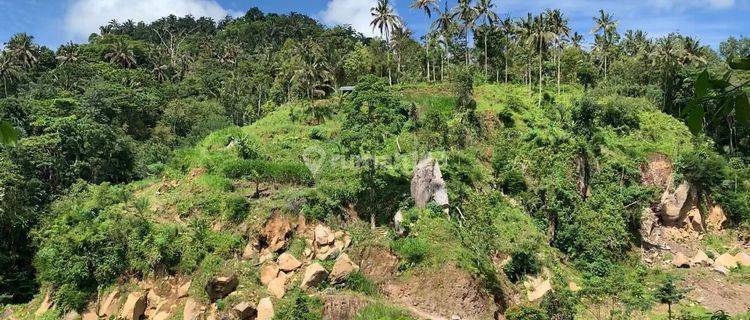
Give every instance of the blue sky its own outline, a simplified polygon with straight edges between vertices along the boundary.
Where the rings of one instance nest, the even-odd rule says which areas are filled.
[[[267,12],[287,13],[293,11],[307,14],[329,24],[350,24],[365,34],[372,34],[369,24],[369,9],[376,0],[0,0],[0,42],[5,42],[13,33],[24,32],[32,34],[39,43],[55,48],[60,44],[70,41],[83,42],[91,32],[96,32],[98,26],[112,19],[123,21],[127,19],[151,21],[159,17],[172,13],[179,15],[191,13],[196,16],[210,16],[218,19],[227,14],[236,16],[244,13],[248,8],[256,6]],[[728,36],[750,35],[750,0],[648,0],[644,1],[624,0],[497,0],[498,14],[504,17],[508,16],[517,17],[529,12],[538,12],[547,8],[560,8],[569,19],[574,30],[590,38],[589,31],[593,25],[592,17],[598,9],[604,9],[614,14],[619,23],[618,27],[621,32],[631,28],[641,28],[653,37],[676,31],[699,38],[704,43],[715,47]],[[394,0],[396,10],[417,34],[422,34],[430,24],[422,13],[409,8],[410,0]],[[448,0],[452,5],[456,0]]]

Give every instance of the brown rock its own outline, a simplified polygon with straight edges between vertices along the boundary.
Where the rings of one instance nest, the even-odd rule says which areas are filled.
[[[352,273],[360,269],[358,266],[352,262],[346,253],[344,253],[337,258],[332,269],[330,276],[332,283],[337,283],[342,282]]]
[[[281,271],[288,272],[293,271],[299,268],[303,264],[289,253],[285,252],[278,257],[278,267]]]
[[[90,308],[87,308],[83,313],[81,317],[82,320],[99,320],[99,316],[97,315],[95,311]]]
[[[98,313],[101,316],[105,318],[109,318],[117,315],[120,307],[120,294],[119,290],[115,289],[107,295],[99,306]]]
[[[129,320],[139,320],[144,313],[145,312],[147,299],[141,292],[133,292],[128,295],[127,299],[122,308],[120,312],[118,317],[122,319]]]
[[[177,298],[183,298],[188,296],[189,294],[189,290],[192,283],[192,281],[187,281],[179,286],[177,290]]]
[[[285,284],[287,279],[286,275],[282,273],[275,279],[269,282],[267,289],[270,293],[278,299],[284,298],[285,290]]]
[[[265,243],[270,251],[273,252],[277,251],[285,246],[287,237],[291,230],[291,223],[287,217],[278,212],[273,212],[265,224],[261,232],[261,243]]]
[[[256,320],[272,320],[274,316],[274,308],[270,298],[267,297],[260,300],[257,309],[257,316]]]
[[[279,273],[279,269],[277,265],[274,263],[270,263],[265,265],[260,269],[260,280],[263,285],[267,285],[274,279],[276,279]]]
[[[248,302],[243,302],[236,305],[232,308],[231,312],[234,317],[241,320],[253,319],[257,315],[257,311],[256,307]]]
[[[702,251],[698,251],[694,257],[690,260],[690,265],[693,266],[700,266],[707,267],[713,264],[713,261]]]
[[[71,310],[67,312],[63,318],[63,320],[76,320],[81,319],[81,315],[76,311],[75,310]]]
[[[745,266],[745,267],[750,266],[750,255],[744,252],[738,252],[734,257],[738,265]]]
[[[205,290],[211,302],[219,299],[224,298],[236,289],[239,283],[239,281],[236,275],[230,275],[232,276],[217,277],[210,279],[205,286]]]
[[[675,267],[680,268],[689,268],[690,266],[690,262],[687,258],[682,252],[678,252],[674,257],[671,262]]]
[[[318,263],[314,263],[306,268],[300,287],[303,289],[316,286],[328,277],[328,272]]]
[[[44,298],[40,305],[34,313],[37,317],[42,315],[52,308],[53,307],[53,303],[51,299],[50,293],[49,289],[45,294]]]
[[[326,260],[333,259],[337,258],[341,251],[338,247],[325,245],[319,248],[317,253],[316,254],[316,259],[321,260]]]
[[[690,210],[687,215],[687,221],[685,222],[688,222],[689,229],[699,232],[704,232],[703,220],[700,211],[697,207],[695,207]]]
[[[246,246],[243,251],[242,258],[244,260],[249,260],[251,259],[258,253],[254,242],[250,241]]]
[[[666,155],[657,153],[649,155],[646,163],[641,166],[641,183],[647,186],[656,186],[666,190],[672,181],[673,173],[673,165],[669,158]]]
[[[316,245],[321,246],[327,245],[332,243],[335,239],[334,235],[328,227],[318,224],[315,228],[314,232],[315,236],[315,241]]]
[[[719,265],[712,267],[712,270],[716,272],[726,276],[727,275],[730,273],[729,269],[723,266],[717,266]]]
[[[709,231],[722,231],[724,223],[727,219],[722,207],[719,205],[714,205],[709,211],[708,215],[706,219],[706,225]]]
[[[551,282],[548,280],[544,280],[540,278],[532,278],[527,281],[526,286],[528,290],[528,300],[532,302],[541,299],[548,292],[552,290]]]
[[[737,267],[737,262],[735,259],[735,257],[728,253],[724,253],[715,259],[714,264],[715,266],[719,266],[723,267],[727,269],[731,269]]]
[[[200,304],[195,300],[191,298],[188,298],[185,304],[183,315],[183,320],[198,320],[203,318],[204,312]]]

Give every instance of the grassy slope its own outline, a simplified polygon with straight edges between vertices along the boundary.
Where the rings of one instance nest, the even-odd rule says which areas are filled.
[[[240,269],[249,286],[245,290],[248,297],[265,295],[264,289],[256,283],[254,267],[230,257],[241,251],[246,237],[241,229],[230,227],[237,224],[223,215],[223,210],[214,208],[213,204],[229,196],[248,197],[254,190],[254,185],[245,179],[228,179],[220,171],[225,163],[238,159],[237,153],[227,147],[232,137],[249,136],[256,140],[270,161],[302,162],[306,148],[314,146],[328,155],[336,155],[335,137],[342,130],[340,113],[318,126],[290,120],[290,112],[299,106],[285,105],[254,124],[241,128],[230,128],[214,132],[195,147],[179,151],[161,179],[151,178],[124,187],[149,207],[149,219],[158,224],[184,224],[200,215],[229,226],[220,232],[230,234],[217,255],[228,259],[202,265],[192,276],[198,280],[224,269]],[[483,85],[476,88],[477,111],[484,115],[510,114],[514,121],[516,134],[511,139],[481,141],[468,152],[477,156],[481,174],[487,179],[492,171],[487,154],[499,148],[514,149],[514,163],[525,168],[531,182],[542,179],[555,179],[565,184],[573,181],[572,150],[568,142],[570,134],[561,126],[572,101],[582,95],[581,88],[565,87],[563,94],[556,99],[562,106],[557,110],[537,106],[533,95],[529,94],[526,87],[517,85]],[[638,112],[641,128],[624,135],[606,128],[604,136],[604,161],[620,162],[632,167],[643,161],[646,155],[653,152],[665,153],[674,159],[690,147],[690,134],[680,122],[658,111],[647,102],[638,100],[630,103],[644,105]],[[508,204],[493,224],[501,231],[493,242],[499,252],[509,254],[524,241],[540,246],[544,264],[565,279],[576,279],[580,276],[574,268],[561,262],[561,253],[543,243],[545,237],[533,219],[520,208]],[[460,263],[465,249],[457,237],[454,224],[438,215],[420,217],[412,228],[414,233],[426,248],[425,255],[417,264],[406,267],[412,271],[438,269],[445,263]],[[315,186],[291,184],[273,184],[270,197],[250,200],[250,213],[244,220],[251,234],[274,208],[287,208],[290,201],[314,190]],[[418,106],[420,110],[436,109],[445,115],[451,115],[455,101],[448,86],[419,85],[402,88],[402,97]],[[351,166],[332,168],[325,165],[317,179],[317,186],[352,183],[353,170]],[[366,243],[390,244],[390,234],[378,231],[373,233],[361,223],[348,226],[356,245]],[[409,153],[418,147],[403,141],[418,141],[411,133],[405,132],[389,141],[385,152],[396,153],[400,144],[403,153]],[[206,168],[207,173],[194,179],[188,173],[194,168]],[[400,171],[405,176],[410,175],[409,161],[405,161]],[[176,181],[175,186],[159,191],[160,186]],[[310,138],[313,132],[328,139],[316,140]],[[198,294],[201,287],[194,285],[193,291]],[[480,189],[487,189],[487,184],[483,183]],[[335,224],[335,217],[328,222]],[[510,145],[497,145],[504,142]]]

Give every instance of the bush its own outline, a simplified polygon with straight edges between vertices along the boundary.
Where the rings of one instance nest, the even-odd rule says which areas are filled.
[[[398,239],[392,242],[392,248],[397,255],[403,259],[401,266],[403,268],[413,267],[421,263],[426,257],[429,251],[429,245],[425,239],[414,237],[406,237],[408,238]]]
[[[234,179],[247,178],[257,182],[295,183],[300,184],[307,184],[312,182],[312,174],[304,164],[295,162],[252,160],[235,159],[225,162],[221,170],[226,177]]]
[[[516,282],[523,278],[527,274],[535,274],[539,272],[540,268],[540,264],[536,256],[536,253],[526,248],[522,248],[511,253],[511,261],[505,265],[504,270],[505,273],[512,282]]]
[[[245,197],[235,194],[230,194],[225,197],[224,202],[224,218],[230,221],[237,222],[241,222],[247,217],[249,209],[249,205]]]
[[[323,300],[318,297],[305,294],[298,288],[289,291],[285,300],[278,308],[274,316],[274,320],[315,320],[322,319]]]
[[[559,290],[555,290],[547,293],[544,297],[541,303],[541,307],[545,310],[547,315],[552,319],[559,320],[571,320],[575,319],[576,311],[576,307],[578,303],[578,300],[573,293],[565,288]]]
[[[349,275],[349,277],[347,278],[345,287],[351,290],[356,292],[360,292],[367,295],[377,295],[378,291],[377,285],[371,280],[364,275],[360,270]]]
[[[505,311],[504,315],[507,320],[545,320],[549,319],[548,315],[544,311],[539,308],[535,306],[513,306]]]

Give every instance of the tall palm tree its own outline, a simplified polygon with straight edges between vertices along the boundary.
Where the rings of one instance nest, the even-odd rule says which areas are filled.
[[[297,61],[293,71],[292,81],[296,83],[305,93],[308,99],[313,99],[325,95],[325,90],[333,87],[329,84],[332,82],[333,76],[326,62],[326,53],[323,47],[311,39],[299,43],[295,51],[296,55],[293,59]]]
[[[137,63],[132,47],[124,40],[119,40],[109,45],[108,51],[105,55],[105,58],[109,60],[112,63],[118,64],[123,67],[128,68],[136,67]]]
[[[570,37],[570,42],[573,47],[577,49],[582,49],[581,44],[583,41],[583,35],[577,32],[573,32],[573,33]]]
[[[411,30],[406,27],[402,25],[396,26],[393,31],[393,49],[396,57],[397,63],[397,73],[400,77],[402,66],[401,62],[402,57],[401,53],[403,52],[404,48],[411,39],[413,34]]]
[[[11,55],[5,52],[0,51],[0,77],[3,79],[4,97],[8,97],[8,83],[11,83],[19,78],[21,73],[21,69],[15,62],[15,61]]]
[[[699,40],[697,40],[691,37],[684,37],[682,40],[682,55],[679,60],[682,65],[688,65],[692,63],[705,64],[706,60],[704,57],[704,46],[701,45]]]
[[[444,51],[447,55],[448,51],[448,44],[450,40],[450,32],[454,29],[455,23],[449,10],[448,5],[446,0],[444,4],[444,7],[441,11],[439,7],[436,10],[439,14],[438,18],[432,23],[431,29],[435,32],[441,35],[442,39],[441,42],[444,47]],[[445,80],[444,79],[444,66],[446,57],[444,54],[441,58],[441,81]]]
[[[458,0],[457,6],[453,8],[452,13],[452,18],[462,21],[462,31],[465,37],[466,43],[466,65],[468,66],[470,62],[470,58],[469,41],[470,32],[472,31],[477,20],[477,14],[476,9],[471,4],[472,0]]]
[[[561,72],[561,59],[565,43],[570,35],[571,30],[568,25],[568,21],[559,9],[558,9],[548,11],[548,15],[549,27],[554,37],[553,41],[555,45],[556,51],[554,58],[557,70],[557,93],[560,94]]]
[[[488,53],[487,42],[489,30],[494,30],[499,19],[498,15],[494,11],[495,7],[495,3],[491,0],[479,0],[475,8],[476,15],[476,19],[482,22],[482,23],[487,29],[484,33],[484,66],[485,76],[487,76],[488,68]]]
[[[508,62],[512,47],[516,45],[518,37],[516,32],[517,30],[516,26],[511,18],[505,18],[500,24],[500,28],[506,43],[504,53],[504,69],[505,77],[504,82],[507,83],[508,81]]]
[[[381,35],[385,37],[386,43],[389,48],[391,47],[390,38],[391,33],[395,27],[402,24],[402,20],[395,12],[389,0],[378,0],[378,1],[375,7],[371,8],[371,15],[373,19],[370,24],[372,26],[373,30],[378,29]],[[393,81],[390,67],[388,67],[389,80],[389,84],[393,85]]]
[[[531,13],[528,13],[526,19],[520,19],[517,23],[517,35],[519,38],[519,42],[526,44],[525,51],[529,52],[526,56],[526,68],[524,77],[526,83],[529,87],[529,92],[531,92],[531,51],[533,51],[533,45],[529,45],[529,39],[531,39],[534,33],[535,28],[534,23],[534,19]]]
[[[20,63],[23,68],[29,68],[38,61],[39,49],[37,45],[33,43],[33,37],[25,33],[14,34],[5,45],[6,49],[16,61]]]
[[[434,10],[439,11],[439,8],[437,8],[436,0],[414,0],[411,5],[411,8],[422,10],[424,11],[428,18],[431,18],[432,12]],[[427,78],[428,82],[431,81],[431,76],[430,72],[431,70],[430,61],[431,63],[430,54],[430,47],[431,43],[429,34],[425,36],[426,60],[426,70]]]
[[[601,32],[602,39],[601,53],[603,56],[605,81],[608,75],[608,57],[610,49],[617,35],[617,22],[611,14],[605,12],[604,10],[600,9],[598,17],[593,17],[595,24],[595,26],[590,33],[595,34]]]
[[[79,49],[77,44],[70,42],[61,46],[58,50],[58,52],[55,58],[59,63],[60,67],[66,64],[70,64],[74,63],[78,61],[78,55]]]
[[[539,16],[534,19],[533,32],[527,40],[529,44],[538,49],[538,80],[539,106],[541,106],[543,81],[543,61],[544,53],[550,42],[554,39],[555,35],[550,29],[549,25],[546,18],[545,13],[540,13]]]

